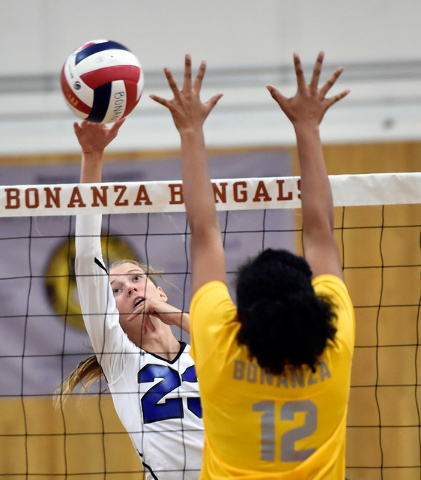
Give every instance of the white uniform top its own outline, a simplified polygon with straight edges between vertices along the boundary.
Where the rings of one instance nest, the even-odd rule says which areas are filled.
[[[102,215],[76,216],[76,259],[75,266],[79,299],[85,324],[98,360],[105,374],[117,413],[142,460],[146,479],[173,480],[195,480],[199,478],[201,465],[204,435],[198,383],[194,363],[189,353],[191,347],[183,342],[176,358],[170,361],[142,350],[130,341],[120,326],[118,312],[102,257],[100,237]]]

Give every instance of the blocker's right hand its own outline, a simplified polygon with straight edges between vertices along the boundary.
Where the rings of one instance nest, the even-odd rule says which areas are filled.
[[[120,128],[126,119],[124,118],[117,121],[110,127],[104,124],[95,123],[84,120],[79,124],[78,122],[74,122],[74,131],[84,154],[87,155],[98,152],[102,153],[107,146],[115,139],[118,134]]]
[[[169,109],[172,115],[174,123],[179,132],[186,131],[197,128],[202,128],[203,124],[211,111],[222,96],[221,93],[214,96],[205,102],[201,101],[200,96],[202,85],[206,70],[206,62],[202,60],[197,75],[192,84],[192,68],[191,57],[188,53],[185,58],[184,80],[182,88],[180,90],[170,70],[166,67],[164,71],[169,85],[175,98],[170,100],[151,94],[150,98]]]

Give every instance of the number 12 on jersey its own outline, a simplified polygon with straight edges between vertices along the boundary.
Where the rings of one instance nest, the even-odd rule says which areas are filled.
[[[296,442],[312,435],[315,431],[317,427],[317,407],[311,400],[304,400],[302,401],[290,401],[283,404],[280,410],[280,417],[281,421],[288,421],[294,420],[295,414],[301,412],[305,414],[305,420],[303,425],[291,429],[284,432],[280,439],[281,462],[300,462],[305,460],[315,452],[315,448],[297,450],[295,444]],[[262,412],[261,419],[261,459],[267,461],[275,461],[276,436],[275,435],[275,401],[264,401],[253,404],[253,412]]]

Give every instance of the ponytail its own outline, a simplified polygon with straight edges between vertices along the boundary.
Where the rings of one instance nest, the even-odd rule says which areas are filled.
[[[95,384],[101,380],[106,380],[105,376],[95,354],[94,354],[79,363],[77,367],[66,377],[57,389],[54,396],[53,401],[55,408],[58,408],[66,402],[67,398],[74,390],[79,383],[82,385],[81,393],[85,393],[88,387]]]

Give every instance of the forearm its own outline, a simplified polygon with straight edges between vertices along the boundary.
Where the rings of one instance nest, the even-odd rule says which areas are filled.
[[[107,321],[107,324],[115,329],[118,324],[118,313],[115,307],[111,306],[112,295],[107,273],[94,262],[95,257],[102,262],[100,237],[101,227],[101,215],[77,215],[76,220],[76,228],[75,237],[76,247],[75,270],[79,300],[85,324],[93,345],[95,352],[111,351],[105,346],[104,327],[104,317]],[[105,312],[114,314],[104,316]]]
[[[330,107],[348,94],[348,89],[330,98],[326,98],[327,93],[343,71],[342,67],[338,68],[330,78],[319,88],[319,80],[324,56],[324,52],[319,52],[310,83],[306,83],[300,58],[298,54],[294,53],[294,64],[297,80],[297,92],[294,97],[288,98],[283,95],[274,87],[269,85],[268,90],[292,123],[296,134],[301,173],[301,193],[303,225],[303,237],[304,255],[310,266],[314,276],[325,274],[332,274],[342,278],[342,266],[339,252],[334,235],[334,211],[332,194],[325,164],[319,130],[319,126],[325,113]]]
[[[174,95],[173,100],[167,100],[163,98],[151,95],[154,100],[168,108],[171,112],[176,127],[179,132],[181,140],[181,160],[182,168],[184,201],[191,232],[190,250],[191,254],[191,266],[192,296],[203,285],[211,281],[217,281],[226,282],[225,258],[216,209],[213,188],[211,183],[207,164],[203,125],[207,117],[223,94],[218,94],[203,103],[200,99],[200,92],[206,68],[206,62],[202,61],[196,78],[192,83],[191,76],[191,56],[187,54],[185,58],[184,81],[183,88],[179,89],[169,69],[164,69],[169,85]]]
[[[183,176],[183,189],[188,221],[190,226],[191,234],[190,250],[191,256],[192,288],[192,296],[203,284],[216,280],[226,283],[226,272],[224,251],[215,204],[214,194],[209,175],[205,150],[203,132],[199,132],[190,132],[181,135],[182,141],[181,153]]]
[[[183,192],[187,215],[192,235],[200,234],[205,229],[219,228],[218,220],[216,212],[213,189],[211,184],[206,157],[205,142],[202,127],[195,130],[180,131],[181,143],[181,159],[183,175]]]
[[[98,151],[87,153],[82,152],[81,174],[80,179],[80,183],[100,183],[102,180],[102,165],[103,151],[99,150]]]
[[[184,331],[189,334],[190,334],[190,318],[188,314],[184,312],[182,312],[178,317],[179,321],[175,324],[179,327]]]
[[[332,194],[325,164],[318,125],[304,124],[295,126],[296,135],[301,174],[301,194],[304,234],[311,234],[315,229],[326,228],[333,230],[334,214]]]

